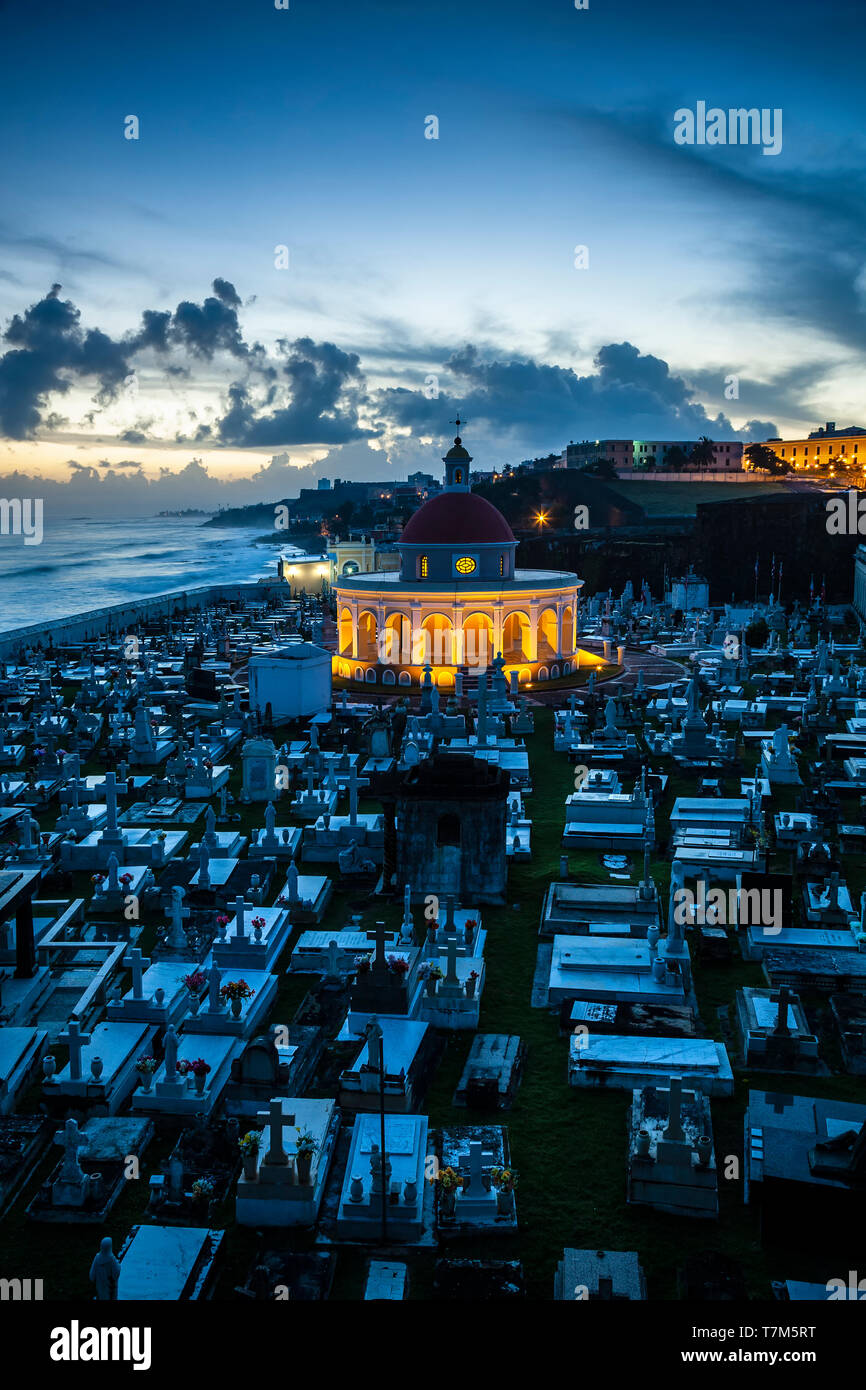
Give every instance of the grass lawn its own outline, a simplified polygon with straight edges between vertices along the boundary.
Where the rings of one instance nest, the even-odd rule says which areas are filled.
[[[760,496],[778,492],[783,483],[768,483],[757,481],[753,484],[718,482],[645,482],[611,481],[607,484],[612,490],[621,494],[626,500],[641,505],[649,516],[695,516],[697,503],[720,501]]]

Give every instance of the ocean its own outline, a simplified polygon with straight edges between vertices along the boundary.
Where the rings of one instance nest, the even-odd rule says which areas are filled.
[[[0,632],[44,620],[60,618],[135,598],[222,582],[249,581],[275,574],[280,553],[291,553],[293,547],[253,543],[263,528],[203,527],[204,517],[180,518],[82,519],[52,520],[40,545],[25,545],[21,536],[0,535]]]

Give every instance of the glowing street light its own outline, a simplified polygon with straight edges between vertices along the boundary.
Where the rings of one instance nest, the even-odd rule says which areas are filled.
[[[542,511],[535,512],[535,521],[539,526],[541,528],[546,524],[549,518],[549,513]]]

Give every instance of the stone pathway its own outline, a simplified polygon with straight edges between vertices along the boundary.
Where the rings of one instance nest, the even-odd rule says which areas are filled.
[[[625,652],[624,671],[622,675],[611,677],[603,682],[606,688],[631,689],[637,682],[638,672],[642,670],[644,683],[648,688],[655,685],[666,685],[680,681],[688,674],[685,665],[651,652],[627,647]],[[596,650],[600,653],[602,649],[602,643],[590,639],[581,644],[588,650]]]

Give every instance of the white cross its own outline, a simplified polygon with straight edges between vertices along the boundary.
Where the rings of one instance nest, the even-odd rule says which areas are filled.
[[[235,909],[236,919],[235,936],[240,941],[246,940],[245,925],[245,902],[243,897],[238,895],[235,900]]]
[[[107,809],[107,818],[106,829],[113,831],[117,829],[117,796],[116,779],[114,771],[107,771],[104,778]]]
[[[75,1118],[70,1117],[66,1121],[63,1129],[56,1132],[54,1136],[54,1143],[64,1147],[64,1155],[62,1173],[62,1178],[68,1181],[80,1180],[84,1176],[78,1158],[78,1150],[85,1151],[89,1148],[89,1140],[79,1129],[78,1124]]]
[[[369,785],[369,778],[358,777],[356,765],[352,764],[348,776],[348,782],[350,809],[350,823],[353,827],[357,823],[358,803],[358,789]]]
[[[289,1160],[283,1146],[283,1128],[295,1126],[295,1114],[284,1115],[282,1108],[282,1100],[278,1098],[272,1098],[269,1103],[269,1110],[265,1112],[259,1112],[257,1117],[267,1120],[269,1132],[269,1147],[264,1161],[269,1165],[287,1165]]]
[[[142,957],[141,950],[136,947],[128,952],[122,961],[124,968],[131,969],[133,977],[133,998],[137,1000],[142,999],[142,981],[143,969],[150,965],[150,959]]]
[[[482,1141],[470,1141],[468,1148],[469,1178],[469,1188],[477,1198],[484,1191],[483,1182],[484,1168],[492,1166],[494,1161],[494,1153],[484,1150]]]
[[[91,1041],[91,1034],[82,1034],[79,1022],[75,1019],[71,1019],[67,1026],[67,1031],[58,1035],[58,1041],[67,1045],[69,1050],[69,1070],[71,1080],[78,1081],[81,1077],[81,1054],[84,1047],[89,1045]]]

